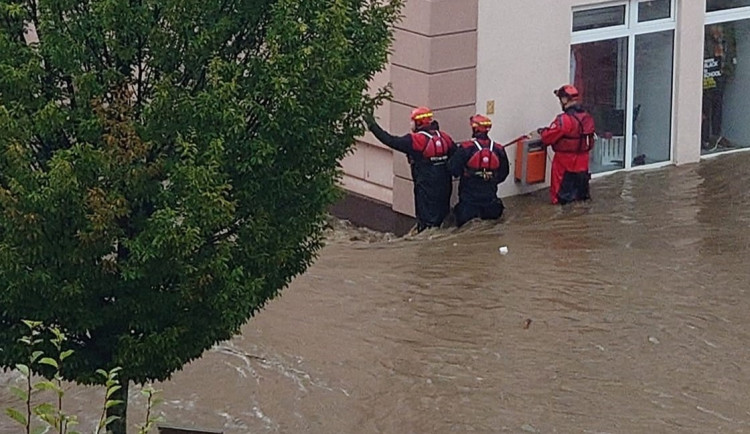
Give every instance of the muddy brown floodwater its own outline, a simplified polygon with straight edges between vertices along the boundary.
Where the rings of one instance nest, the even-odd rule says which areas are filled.
[[[750,432],[750,255],[750,152],[724,156],[686,167],[616,174],[593,182],[593,202],[562,208],[546,204],[546,192],[507,200],[508,212],[501,223],[478,223],[462,228],[433,231],[410,238],[395,238],[342,227],[335,230],[317,262],[243,329],[241,336],[219,345],[175,375],[171,382],[157,385],[166,401],[159,408],[170,424],[220,430],[226,433],[435,433],[463,432],[614,433],[720,433]],[[68,409],[94,408],[101,392],[70,386]],[[132,419],[140,418],[143,399],[133,390]],[[0,401],[4,408],[11,401],[4,386]],[[0,387],[15,380],[11,374],[0,376]],[[14,432],[5,417],[0,432]],[[96,415],[85,413],[85,428]]]

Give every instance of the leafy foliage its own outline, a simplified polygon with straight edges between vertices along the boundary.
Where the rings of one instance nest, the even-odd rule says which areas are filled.
[[[28,354],[28,362],[15,365],[15,369],[20,375],[25,388],[9,386],[11,393],[24,404],[25,414],[12,406],[5,409],[6,414],[18,424],[26,434],[40,434],[52,431],[61,434],[81,434],[70,428],[78,424],[78,416],[67,414],[63,409],[63,399],[65,392],[62,386],[61,372],[64,361],[73,354],[73,350],[62,350],[63,344],[67,337],[56,327],[45,327],[41,322],[24,320],[23,324],[28,328],[26,335],[18,340],[25,346]],[[95,434],[110,432],[109,428],[120,418],[114,415],[107,416],[107,411],[118,406],[122,408],[124,401],[112,399],[113,395],[122,389],[118,376],[119,368],[114,368],[109,371],[97,370],[97,374],[101,376],[105,387],[100,419],[94,431]],[[147,398],[145,423],[137,425],[138,434],[147,434],[162,417],[153,413],[154,407],[162,402],[158,391],[147,385],[140,392]],[[43,365],[53,370],[47,373],[53,380],[37,379],[32,378],[32,368],[39,368]],[[37,404],[32,404],[32,400],[38,393],[53,392],[54,404],[44,400]],[[48,356],[37,348],[45,342],[45,333],[48,337],[47,341],[56,349],[54,355]]]
[[[66,333],[65,351],[71,350],[59,375],[83,383],[107,383],[97,372],[121,366],[124,383],[163,380],[218,341],[225,340],[309,265],[322,244],[323,215],[337,195],[338,164],[362,129],[359,119],[384,95],[366,96],[368,82],[387,60],[393,22],[398,19],[401,0],[0,0],[0,349],[0,364],[8,368],[25,361],[27,346],[17,341],[26,332],[20,320],[33,317]]]

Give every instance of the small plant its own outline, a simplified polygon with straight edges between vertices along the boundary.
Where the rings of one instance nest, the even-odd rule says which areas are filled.
[[[106,427],[119,418],[118,416],[106,416],[107,409],[123,403],[123,401],[111,399],[112,395],[122,388],[117,377],[121,368],[118,367],[108,371],[102,369],[96,370],[97,374],[103,377],[106,389],[100,418],[97,425],[96,434],[100,433],[103,428],[106,433]]]
[[[163,421],[162,416],[154,416],[152,410],[163,401],[159,395],[159,391],[150,386],[149,386],[141,390],[141,394],[147,398],[145,422],[141,425],[137,425],[138,430],[138,434],[148,434],[150,431],[157,422]]]
[[[22,427],[25,434],[40,434],[52,431],[61,434],[81,434],[71,428],[79,423],[77,416],[67,414],[63,409],[63,398],[65,394],[62,383],[63,379],[61,373],[65,359],[73,354],[73,350],[65,350],[63,345],[66,339],[65,334],[56,327],[44,327],[40,321],[23,321],[30,331],[20,339],[29,349],[28,363],[18,364],[14,367],[21,375],[24,387],[11,386],[10,390],[24,405],[23,410],[8,407],[5,413]],[[101,369],[96,371],[106,388],[102,405],[101,414],[94,434],[108,433],[108,427],[120,417],[107,415],[107,409],[124,404],[122,400],[112,399],[113,395],[122,388],[118,375],[122,368],[118,367],[108,371]],[[149,386],[140,391],[147,400],[146,417],[143,425],[137,425],[138,434],[147,434],[157,422],[162,420],[161,416],[154,416],[153,409],[163,401],[158,397],[159,391]],[[55,398],[53,402],[44,402],[34,405],[32,397],[41,392],[52,392]],[[55,355],[51,357],[47,356],[39,349],[46,341],[55,348]],[[44,372],[50,377],[34,381],[34,372]],[[44,339],[44,334],[50,334],[49,339]],[[35,420],[42,423],[34,423]]]
[[[17,364],[16,368],[21,374],[25,384],[25,388],[11,386],[11,392],[25,403],[25,414],[13,408],[6,409],[6,413],[14,420],[24,427],[26,434],[47,432],[49,428],[60,434],[79,434],[69,429],[78,424],[76,416],[66,414],[63,409],[63,398],[64,394],[61,371],[64,360],[72,354],[73,350],[63,350],[64,335],[57,327],[43,327],[41,322],[23,320],[23,322],[29,329],[29,333],[19,340],[29,347],[28,364]],[[32,406],[32,398],[35,392],[51,391],[56,395],[55,403],[44,402]],[[56,350],[56,356],[47,356],[38,348],[44,341],[42,335],[46,331],[53,336],[48,340]],[[42,379],[35,382],[33,378],[33,372],[41,370],[46,366],[53,370],[50,379]],[[36,416],[44,424],[37,426],[33,426],[32,415]]]
[[[42,355],[42,351],[32,351],[29,357],[29,364],[16,364],[17,371],[20,372],[25,383],[25,389],[15,386],[10,387],[11,392],[25,404],[25,414],[18,410],[13,408],[7,408],[6,413],[14,420],[24,427],[27,434],[31,434],[31,419],[32,411],[31,398],[33,390],[33,386],[30,367],[29,366],[35,364]],[[43,341],[38,338],[41,323],[28,321],[23,321],[30,329],[30,333],[19,340],[31,349]]]

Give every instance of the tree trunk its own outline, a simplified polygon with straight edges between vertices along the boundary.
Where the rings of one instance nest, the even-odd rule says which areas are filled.
[[[111,407],[107,409],[107,417],[114,416],[118,416],[119,418],[111,423],[107,428],[107,433],[116,434],[127,434],[127,418],[128,392],[129,380],[126,378],[120,378],[121,389],[115,392],[110,398],[112,400],[118,400],[122,401],[122,404]]]

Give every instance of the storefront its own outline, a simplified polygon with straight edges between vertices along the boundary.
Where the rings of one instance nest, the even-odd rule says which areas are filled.
[[[719,152],[750,147],[750,113],[747,108],[750,97],[750,0],[707,0],[704,34],[704,68],[702,118],[701,151],[704,155]]]
[[[445,130],[458,139],[469,137],[468,117],[474,113],[485,113],[493,119],[492,137],[500,143],[549,123],[560,109],[551,91],[566,82],[578,87],[597,124],[597,144],[591,155],[591,168],[596,177],[620,170],[629,170],[698,162],[703,156],[750,147],[750,113],[744,108],[750,96],[750,0],[525,0],[512,5],[494,0],[407,0],[406,17],[397,31],[392,63],[376,84],[391,83],[395,99],[378,113],[382,124],[397,135],[408,131],[408,113],[413,106],[428,105],[433,109]],[[404,158],[379,145],[370,135],[359,142],[357,151],[344,162],[346,188],[356,194],[377,199],[400,214],[413,215],[410,179]],[[509,179],[498,188],[501,198],[546,187],[546,184],[525,185]],[[509,158],[514,161],[515,148],[508,148]]]

